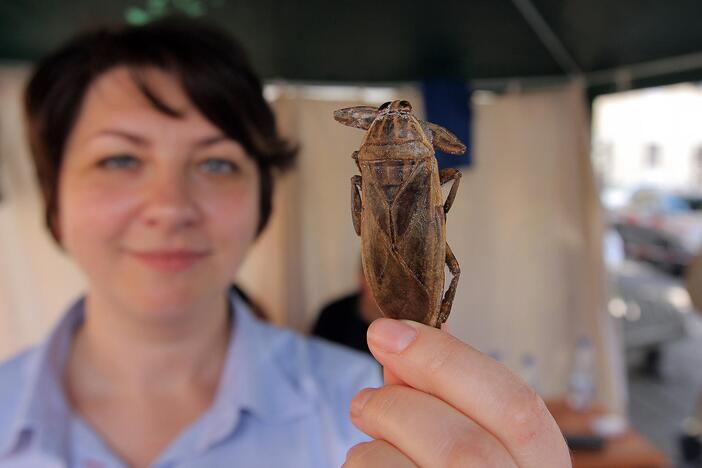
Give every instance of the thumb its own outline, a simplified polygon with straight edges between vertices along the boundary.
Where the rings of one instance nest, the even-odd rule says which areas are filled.
[[[391,371],[387,368],[383,366],[383,371],[384,385],[408,385],[398,377]],[[445,333],[450,334],[448,325],[445,321],[441,326],[441,330]]]

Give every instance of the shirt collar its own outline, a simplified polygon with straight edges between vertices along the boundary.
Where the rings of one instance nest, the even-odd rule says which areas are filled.
[[[233,316],[229,346],[218,390],[214,402],[199,422],[204,426],[198,445],[213,443],[230,433],[236,426],[241,414],[246,412],[262,420],[278,421],[297,418],[311,411],[318,393],[316,385],[304,365],[310,360],[304,359],[305,348],[293,332],[263,323],[253,315],[249,307],[235,292],[229,297]],[[5,440],[0,440],[0,457],[28,440],[44,451],[65,456],[67,449],[66,426],[70,417],[70,409],[62,389],[63,370],[70,351],[75,329],[83,321],[85,300],[81,298],[72,305],[44,342],[29,357],[22,391],[23,397],[15,421]]]
[[[318,391],[315,383],[299,364],[307,360],[297,358],[304,347],[294,349],[302,344],[293,332],[266,324],[254,316],[250,307],[234,292],[231,296],[231,307],[235,311],[230,340],[230,344],[215,401],[204,417],[207,429],[203,431],[199,443],[201,447],[214,443],[232,432],[235,428],[242,414],[247,413],[262,421],[278,422],[298,418],[312,411]]]

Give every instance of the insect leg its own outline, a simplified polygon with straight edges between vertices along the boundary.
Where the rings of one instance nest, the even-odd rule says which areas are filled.
[[[436,326],[438,329],[447,320],[450,313],[460,275],[460,267],[457,260],[450,247],[447,242],[446,247],[446,265],[448,266],[449,270],[453,276],[448,289],[445,294],[441,304],[440,312]]]
[[[351,179],[351,209],[353,225],[356,233],[360,236],[361,230],[361,216],[362,208],[361,189],[362,177],[359,175],[354,175]]]
[[[358,128],[365,130],[368,130],[376,117],[378,113],[378,108],[367,106],[357,106],[336,110],[334,113],[334,119],[339,122],[345,125]]]
[[[444,213],[448,213],[454,201],[462,174],[458,169],[452,168],[447,168],[440,171],[440,184],[442,185],[446,183],[451,180],[454,181],[451,187],[447,198],[444,204]]]
[[[436,124],[429,122],[425,122],[424,128],[428,128],[431,134],[431,142],[435,149],[438,149],[447,153],[457,155],[465,154],[466,149],[465,145],[450,131]]]

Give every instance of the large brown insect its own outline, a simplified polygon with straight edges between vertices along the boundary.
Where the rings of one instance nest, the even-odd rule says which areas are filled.
[[[352,218],[356,233],[361,236],[363,270],[377,302],[386,317],[414,320],[439,328],[449,316],[460,273],[460,266],[445,239],[445,220],[456,194],[461,175],[457,169],[450,168],[439,171],[434,148],[453,154],[464,154],[466,147],[451,132],[435,124],[421,121],[414,117],[410,103],[404,100],[383,103],[379,108],[364,106],[346,108],[335,111],[334,119],[346,125],[368,130],[359,150],[354,152],[353,157],[361,173],[352,177]],[[453,276],[443,298],[445,264]],[[449,181],[453,181],[445,203],[442,195],[441,186]]]

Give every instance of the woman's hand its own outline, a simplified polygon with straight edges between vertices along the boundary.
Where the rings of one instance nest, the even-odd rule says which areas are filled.
[[[357,445],[349,451],[344,467],[479,467],[562,468],[571,466],[570,454],[560,431],[541,398],[517,376],[502,365],[446,333],[419,323],[382,318],[373,322],[368,331],[369,346],[377,360],[384,366],[385,385],[378,389],[365,389],[357,394],[351,404],[352,422],[375,440]]]

